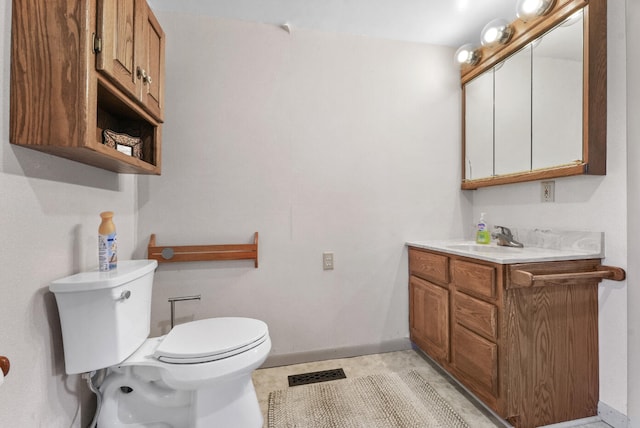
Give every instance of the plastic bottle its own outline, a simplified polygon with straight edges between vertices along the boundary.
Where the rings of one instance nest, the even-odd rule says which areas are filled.
[[[99,270],[102,271],[108,271],[117,268],[117,250],[116,227],[112,220],[114,213],[110,211],[107,211],[100,213],[102,220],[98,230],[98,248]]]
[[[481,213],[481,217],[477,224],[476,239],[477,244],[489,244],[491,238],[485,218],[484,220],[485,213]]]

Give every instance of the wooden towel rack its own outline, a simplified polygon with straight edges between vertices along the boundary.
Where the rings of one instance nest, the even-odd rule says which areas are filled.
[[[580,280],[599,279],[597,280],[608,279],[618,281],[624,280],[626,276],[625,272],[622,268],[600,265],[597,270],[584,272],[577,272],[550,274],[536,274],[523,270],[515,270],[511,272],[511,282],[518,287],[532,287],[543,286],[550,282],[564,282]]]
[[[175,262],[206,261],[229,260],[254,260],[255,268],[258,268],[258,232],[255,232],[253,244],[235,244],[213,245],[173,246],[156,246],[156,234],[151,234],[148,246],[148,258],[157,260],[158,263]]]
[[[10,366],[10,362],[8,358],[4,356],[0,356],[0,368],[2,371],[4,376],[7,376],[8,372],[9,374]]]

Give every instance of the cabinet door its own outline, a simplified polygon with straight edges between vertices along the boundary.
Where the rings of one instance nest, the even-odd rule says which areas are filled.
[[[449,357],[449,291],[445,288],[436,285],[411,275],[410,282],[410,329],[411,339],[424,351],[432,357],[439,361],[448,361]]]
[[[139,0],[98,0],[97,20],[98,30],[98,36],[102,42],[102,47],[96,58],[96,68],[101,71],[114,83],[134,98],[139,99],[139,85],[136,72],[138,45],[141,41],[137,26],[140,21],[140,15]]]
[[[157,119],[162,121],[163,117],[162,111],[163,107],[164,77],[164,65],[165,35],[155,16],[145,1],[143,6],[144,10],[142,14],[142,29],[144,42],[139,45],[143,48],[139,54],[142,71],[142,88],[141,101]]]

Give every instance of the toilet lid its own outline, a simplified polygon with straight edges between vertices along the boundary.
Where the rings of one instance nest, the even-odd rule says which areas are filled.
[[[213,361],[239,354],[255,347],[264,342],[268,335],[268,327],[263,321],[247,318],[236,318],[230,317],[205,319],[177,325],[166,335],[155,351],[154,357],[164,362],[181,364],[186,364]]]

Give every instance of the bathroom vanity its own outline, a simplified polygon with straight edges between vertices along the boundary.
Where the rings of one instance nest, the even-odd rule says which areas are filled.
[[[529,428],[597,415],[599,395],[598,348],[598,283],[604,278],[624,280],[624,270],[601,265],[601,249],[580,249],[510,248],[459,242],[409,242],[409,277],[410,337],[413,342],[499,415],[518,428]]]

